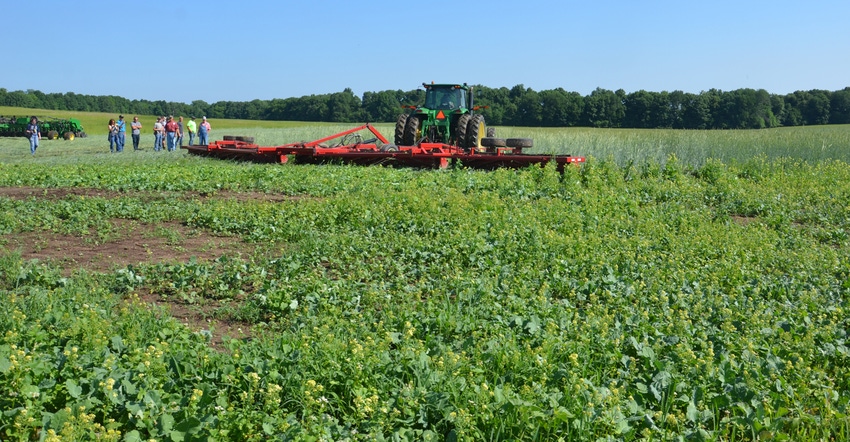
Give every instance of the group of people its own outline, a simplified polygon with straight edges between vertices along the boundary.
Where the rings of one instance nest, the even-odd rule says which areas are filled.
[[[184,133],[188,132],[190,146],[194,145],[194,139],[196,134],[200,145],[207,145],[211,126],[205,115],[199,125],[195,121],[195,117],[191,117],[185,125],[185,130],[182,116],[176,120],[171,116],[157,118],[153,129],[155,137],[154,144],[154,150],[159,151],[165,148],[169,151],[173,151],[183,146]],[[126,134],[126,125],[123,115],[119,115],[118,120],[110,119],[108,123],[108,138],[110,146],[110,152],[123,152]],[[26,136],[30,143],[31,155],[35,155],[41,136],[37,116],[32,116],[26,128]],[[141,150],[140,141],[142,125],[137,116],[134,116],[131,125],[131,133],[134,150]]]
[[[125,143],[126,129],[126,125],[123,115],[119,115],[118,121],[111,119],[109,121],[108,130],[108,138],[110,145],[110,152],[123,152],[123,148]],[[133,120],[137,122],[137,117]]]
[[[160,151],[166,149],[171,152],[183,146],[184,134],[188,132],[190,146],[194,144],[194,139],[197,134],[199,144],[204,145],[208,144],[208,136],[211,130],[211,126],[204,115],[201,123],[197,124],[193,116],[185,125],[182,115],[176,119],[172,116],[162,116],[157,118],[153,128],[154,140],[154,151]],[[123,115],[119,115],[118,120],[110,119],[108,128],[109,132],[110,152],[123,152],[126,129]],[[139,148],[142,125],[136,115],[131,123],[132,138],[134,150],[142,150]]]

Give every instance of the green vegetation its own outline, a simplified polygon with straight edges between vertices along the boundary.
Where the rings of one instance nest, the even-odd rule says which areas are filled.
[[[847,342],[850,293],[850,170],[846,127],[810,127],[767,131],[721,132],[498,128],[501,136],[532,136],[541,151],[563,147],[590,160],[559,175],[552,167],[484,172],[458,168],[442,171],[332,165],[255,165],[160,152],[133,152],[110,156],[104,140],[47,141],[32,158],[24,140],[0,139],[0,187],[101,189],[100,196],[0,198],[0,242],[27,231],[102,239],[112,219],[134,221],[140,230],[174,223],[244,240],[257,247],[210,261],[149,261],[100,273],[22,258],[20,251],[4,249],[0,257],[0,434],[3,440],[545,440],[847,440],[850,436],[850,375]],[[146,296],[193,305],[210,299],[234,302],[225,315],[254,329],[253,338],[228,340],[223,350],[209,346],[211,330],[193,331],[141,299]],[[320,137],[335,126],[240,130],[266,145]],[[217,197],[223,195],[286,195],[287,199]]]
[[[520,84],[509,89],[505,87],[493,88],[481,85],[474,86],[477,105],[487,106],[481,110],[489,125],[513,125],[531,127],[575,127],[706,129],[753,129],[809,125],[850,124],[850,87],[834,91],[819,90],[799,91],[782,95],[746,88],[729,91],[713,89],[696,94],[681,91],[661,92],[596,89],[586,96],[559,88],[537,92]],[[210,104],[198,99],[190,104],[160,101],[132,100],[120,97],[54,93],[46,94],[36,90],[10,92],[0,87],[0,105],[22,107],[155,115],[204,115],[218,119],[273,120],[348,122],[395,122],[402,105],[415,106],[424,104],[423,89],[364,92],[361,98],[348,89],[336,93],[244,102],[222,101]]]

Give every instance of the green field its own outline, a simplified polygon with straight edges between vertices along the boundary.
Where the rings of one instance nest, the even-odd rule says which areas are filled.
[[[850,162],[850,125],[828,125],[758,130],[720,130],[704,131],[661,129],[656,130],[638,129],[550,128],[497,127],[497,136],[505,138],[513,137],[534,138],[535,148],[532,152],[579,155],[614,161],[621,166],[649,161],[663,162],[672,155],[689,165],[700,166],[708,159],[716,159],[728,163],[742,163],[754,157],[763,157],[767,159],[792,158],[808,161],[820,161],[834,159]],[[225,134],[254,136],[260,145],[276,145],[319,138],[362,124],[315,123],[270,121],[218,120],[212,119],[212,139],[219,139]],[[108,152],[108,143],[100,142],[106,140],[108,120],[119,115],[100,113],[55,111],[0,107],[0,115],[38,115],[80,119],[87,132],[96,138],[94,143],[75,143],[75,151]],[[139,116],[143,126],[143,137],[149,146],[153,141],[152,129],[155,116]],[[377,127],[391,140],[394,128],[392,124],[378,123]],[[6,161],[4,152],[0,152],[0,160]],[[106,151],[98,147],[106,145]],[[127,122],[133,118],[128,115]]]
[[[587,156],[587,163],[558,174],[553,167],[485,172],[457,167],[442,171],[337,165],[260,165],[200,158],[181,152],[152,152],[152,135],[143,136],[144,151],[109,154],[105,134],[71,141],[44,141],[33,158],[24,139],[0,140],[0,440],[582,440],[746,440],[833,441],[850,439],[850,358],[846,341],[850,325],[850,139],[846,125],[755,131],[707,131],[498,128],[500,136],[534,137],[536,150]],[[279,123],[270,128],[213,121],[213,140],[223,134],[250,135],[267,146],[317,138],[349,126]],[[392,125],[378,126],[389,136]]]

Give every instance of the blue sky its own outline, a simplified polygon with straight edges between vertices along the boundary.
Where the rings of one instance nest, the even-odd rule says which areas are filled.
[[[29,6],[10,0],[0,0],[3,11],[15,10],[14,19],[1,18],[5,58],[0,67],[0,87],[10,90],[35,90],[182,102],[286,98],[338,92],[350,87],[358,97],[367,91],[416,89],[423,82],[460,82],[510,88],[519,83],[538,91],[560,87],[586,95],[598,87],[609,89],[698,92],[710,89],[756,88],[779,94],[812,89],[838,90],[850,85],[850,0],[628,1],[608,0],[442,1],[381,0],[371,1],[316,0],[296,2],[259,0],[175,2],[86,1],[80,2],[42,0]],[[18,56],[12,57],[9,44],[13,44]]]

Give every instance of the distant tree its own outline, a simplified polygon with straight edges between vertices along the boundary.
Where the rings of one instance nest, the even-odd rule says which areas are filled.
[[[612,128],[621,127],[625,114],[625,92],[621,89],[615,92],[597,87],[585,100],[585,106],[584,119],[587,124],[592,127],[603,127]]]
[[[706,129],[711,127],[712,122],[711,111],[707,94],[702,93],[698,94],[686,94],[682,110],[682,127],[689,129]]]
[[[515,111],[511,118],[512,124],[522,126],[538,126],[541,124],[543,109],[541,99],[538,93],[529,88],[524,88],[520,86],[511,90],[511,95],[516,105]]]
[[[850,124],[850,86],[841,90],[832,92],[830,102],[830,109],[829,124]]]
[[[194,116],[197,118],[201,118],[209,113],[210,105],[206,102],[202,100],[194,100],[191,104],[189,109],[187,112],[190,116]]]
[[[22,91],[14,91],[7,94],[6,102],[6,106],[29,108],[33,108],[37,107],[35,102],[33,100],[33,96],[30,95]]]
[[[510,99],[510,90],[505,87],[494,89],[479,85],[473,87],[474,101],[474,105],[487,107],[480,110],[488,125],[503,125],[514,124],[509,121],[509,115],[515,114],[516,110],[516,104]]]
[[[268,104],[270,102],[256,99],[245,104],[245,114],[244,118],[252,120],[264,120]]]
[[[642,90],[627,94],[626,99],[624,104],[625,108],[623,123],[623,127],[638,128],[646,128],[653,127],[653,121],[657,118],[654,114],[657,110],[654,103],[655,99],[652,93]]]
[[[350,88],[345,88],[343,92],[330,94],[327,98],[327,115],[321,120],[335,122],[350,122],[361,121],[364,115],[361,111],[361,102],[360,98],[356,96]]]
[[[227,112],[226,114],[227,108],[227,102],[223,101],[219,101],[214,103],[209,107],[207,115],[210,118],[217,118],[219,119],[226,118]],[[168,112],[171,113],[170,106]]]
[[[575,92],[568,92],[561,88],[543,91],[539,92],[539,98],[542,105],[541,125],[551,127],[562,127],[575,126],[579,124],[584,108],[584,100],[582,96]]]
[[[401,112],[402,114],[401,99],[405,94],[400,90],[395,91],[388,90],[379,92],[364,92],[361,103],[365,116],[365,120],[371,122],[391,122],[395,121]]]
[[[668,107],[667,114],[667,120],[662,127],[666,127],[680,129],[684,128],[683,118],[683,114],[686,102],[689,100],[689,95],[679,90],[668,93],[666,106]]]
[[[817,125],[828,124],[830,117],[830,92],[823,90],[808,90],[809,97],[802,109],[803,118],[806,125]]]

